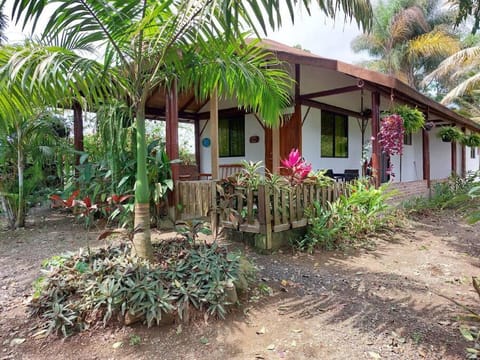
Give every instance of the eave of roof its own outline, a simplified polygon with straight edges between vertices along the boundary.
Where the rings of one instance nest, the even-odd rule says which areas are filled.
[[[381,87],[387,88],[390,92],[394,91],[399,93],[403,97],[410,100],[410,102],[421,104],[431,112],[446,118],[446,120],[480,131],[480,124],[470,119],[464,117],[458,114],[441,104],[427,97],[403,82],[391,76],[333,59],[325,58],[303,50],[291,47],[273,40],[265,39],[260,42],[259,46],[263,46],[267,50],[275,53],[279,60],[295,64],[308,65],[319,67],[335,71],[363,80],[368,83]]]

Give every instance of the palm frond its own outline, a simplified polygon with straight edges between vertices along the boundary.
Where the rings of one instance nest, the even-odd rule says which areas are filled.
[[[423,85],[426,85],[436,79],[440,79],[444,78],[454,71],[460,68],[466,64],[471,64],[472,62],[476,62],[480,54],[480,46],[475,46],[465,49],[461,50],[455,53],[444,60],[440,63],[436,70],[427,75],[422,82]]]
[[[433,31],[420,35],[409,41],[407,53],[409,58],[413,60],[420,58],[443,57],[449,56],[459,51],[460,49],[459,43],[457,39],[446,33],[439,31]]]
[[[471,92],[480,88],[480,73],[476,73],[476,74],[472,76],[465,80],[448,92],[442,100],[441,103],[446,105],[452,103],[455,99]]]

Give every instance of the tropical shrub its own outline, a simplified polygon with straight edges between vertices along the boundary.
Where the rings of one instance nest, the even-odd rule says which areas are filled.
[[[308,176],[312,169],[312,165],[308,163],[302,158],[298,149],[292,149],[286,159],[282,159],[281,163],[286,172],[287,179],[291,186],[293,186],[302,183]]]
[[[227,312],[225,306],[229,304],[228,288],[237,280],[251,281],[251,273],[241,274],[242,269],[250,269],[241,263],[240,254],[228,252],[215,243],[194,245],[184,241],[173,240],[163,242],[155,246],[155,261],[151,262],[132,255],[130,245],[111,246],[94,251],[80,251],[79,253],[53,257],[43,263],[43,275],[34,284],[34,291],[30,307],[32,315],[39,317],[46,333],[61,333],[65,336],[97,324],[106,324],[117,318],[124,319],[127,315],[140,319],[149,326],[159,323],[166,314],[172,314],[182,320],[187,320],[196,312],[223,318]]]
[[[311,252],[317,248],[323,248],[328,250],[347,245],[357,245],[359,240],[380,230],[392,222],[393,218],[389,214],[390,208],[386,201],[394,194],[387,191],[387,185],[376,188],[365,180],[358,180],[348,185],[349,196],[342,195],[332,203],[328,202],[326,209],[317,201],[312,209],[308,210],[309,224],[306,236],[293,245],[302,250]]]
[[[480,184],[478,181],[480,173],[479,171],[476,172],[469,172],[464,179],[453,173],[447,181],[433,184],[431,197],[419,197],[408,200],[403,203],[403,207],[412,215],[431,212],[432,210],[445,209],[463,209],[470,212],[473,217],[475,214],[475,206],[477,199],[475,195]]]

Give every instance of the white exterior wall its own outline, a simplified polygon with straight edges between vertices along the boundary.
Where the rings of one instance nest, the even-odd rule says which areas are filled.
[[[430,153],[430,174],[431,180],[438,180],[448,178],[451,174],[451,142],[443,142],[438,136],[439,128],[437,127],[430,131],[429,135]]]
[[[412,135],[412,145],[404,145],[403,154],[401,158],[401,167],[400,164],[400,156],[393,156],[391,160],[393,167],[393,172],[395,175],[392,180],[395,182],[406,182],[419,180],[423,180],[423,143],[422,134],[421,131]],[[401,175],[400,172],[400,167],[401,169]]]
[[[253,114],[247,114],[245,117],[245,157],[219,157],[219,165],[226,164],[237,164],[244,159],[255,162],[262,161],[264,166],[265,156],[265,144],[264,146],[265,139],[264,130]],[[210,138],[210,122],[208,122],[204,130],[200,139],[200,151],[201,165],[200,172],[211,173],[211,146],[207,147],[202,146],[202,140],[205,138]],[[258,143],[249,143],[249,138],[256,135],[260,138]],[[206,120],[200,122],[200,126],[201,130],[205,126]]]
[[[480,160],[478,148],[474,148],[474,153],[475,157],[473,159],[471,156],[471,148],[467,146],[466,147],[466,172],[474,172],[479,170],[480,168]],[[471,134],[471,131],[467,131],[467,134]]]
[[[358,169],[361,175],[361,159],[362,155],[361,136],[361,131],[355,118],[349,118],[348,123],[348,158],[321,158],[321,145],[320,141],[321,131],[321,111],[318,109],[311,108],[303,125],[302,132],[302,154],[306,161],[311,162],[313,170],[332,169],[334,173],[343,173],[345,169]],[[371,136],[371,126],[368,125],[365,135],[365,142],[368,143]],[[306,114],[307,108],[302,106],[302,115]]]

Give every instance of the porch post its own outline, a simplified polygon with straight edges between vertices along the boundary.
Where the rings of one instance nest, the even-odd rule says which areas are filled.
[[[457,145],[456,141],[452,141],[451,144],[451,172],[455,174],[457,174]]]
[[[461,143],[461,175],[464,179],[466,176],[466,148],[465,144]],[[466,131],[465,127],[462,127],[462,131],[464,134],[464,136]]]
[[[280,128],[278,127],[273,127],[271,131],[272,135],[272,170],[271,168],[272,173],[277,174],[281,173],[280,172]]]
[[[195,147],[195,161],[196,163],[197,171],[200,172],[200,160],[201,162],[200,153],[200,125],[199,120],[197,117],[194,121],[194,127]]]
[[[429,140],[429,133],[426,129],[422,129],[422,133],[423,161],[423,179],[427,181],[427,187],[430,188],[431,179],[430,178],[430,161]]]
[[[219,171],[218,164],[219,153],[218,142],[218,98],[217,91],[216,88],[210,98],[210,127],[211,149],[211,172],[213,180],[217,180]]]
[[[166,97],[166,104],[165,108],[166,114],[166,151],[170,160],[177,160],[179,157],[178,132],[178,102],[177,85],[175,80],[172,84],[170,89],[167,90]],[[175,162],[171,164],[172,178],[175,185],[179,178],[179,162]],[[176,185],[174,191],[169,194],[169,206],[175,206],[175,198]]]
[[[297,148],[303,156],[302,129],[303,128],[302,119],[301,104],[300,93],[301,71],[300,64],[295,64],[295,100],[294,113],[292,116],[291,122],[295,124],[296,129],[297,143]]]
[[[381,182],[380,151],[381,151],[378,136],[380,125],[380,92],[371,92],[372,100],[371,98],[372,108],[372,132],[372,174],[374,181],[375,186],[379,187]]]
[[[84,152],[84,146],[83,142],[84,138],[83,133],[83,120],[82,109],[81,105],[78,101],[74,101],[72,105],[73,113],[73,117],[74,139],[74,149],[77,151]],[[80,155],[76,153],[75,158],[75,164],[79,166]]]

